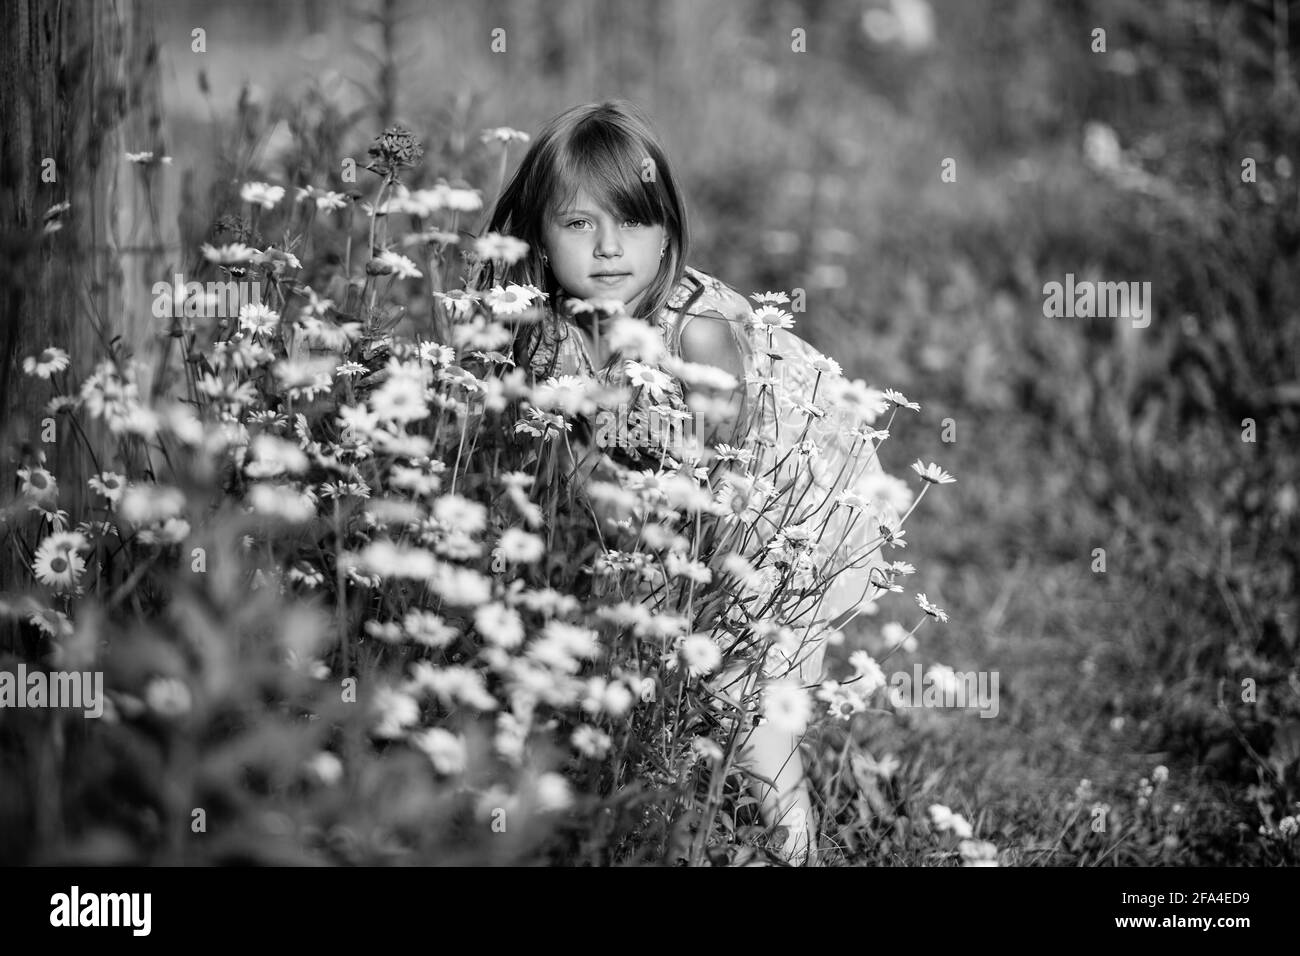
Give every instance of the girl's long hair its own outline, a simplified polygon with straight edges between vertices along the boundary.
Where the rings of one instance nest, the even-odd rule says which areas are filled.
[[[546,215],[571,201],[584,186],[596,203],[624,218],[665,227],[667,246],[658,271],[636,308],[636,316],[654,322],[684,276],[689,240],[685,203],[669,163],[648,120],[635,105],[621,99],[575,106],[552,118],[541,130],[492,207],[484,231],[510,235],[529,243],[528,255],[513,264],[483,261],[471,284],[478,291],[509,283],[530,284],[546,293],[547,313],[534,333],[516,337],[516,360],[527,369],[544,335],[563,337],[567,331],[557,317],[563,292],[550,268],[542,260],[542,237]]]

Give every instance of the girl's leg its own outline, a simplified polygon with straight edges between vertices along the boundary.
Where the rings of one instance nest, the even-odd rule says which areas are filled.
[[[799,866],[807,860],[812,844],[812,807],[797,735],[774,727],[769,721],[753,726],[743,743],[742,750],[744,757],[739,763],[776,784],[775,788],[761,781],[751,781],[751,788],[759,803],[760,816],[767,827],[786,826],[789,834],[783,849],[785,857]],[[738,681],[743,668],[734,667],[721,674],[717,682],[725,692],[746,700],[753,691],[755,676],[751,671]]]
[[[775,782],[775,789],[759,780],[752,783],[759,802],[760,812],[766,826],[786,826],[789,834],[783,848],[784,855],[795,865],[802,865],[807,861],[813,841],[811,800],[804,771],[802,753],[798,747],[798,737],[788,731],[779,730],[766,722],[754,728],[749,738],[750,755],[749,766],[753,771]]]

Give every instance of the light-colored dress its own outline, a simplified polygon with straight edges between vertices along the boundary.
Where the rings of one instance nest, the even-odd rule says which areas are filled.
[[[780,488],[793,481],[794,495],[780,494],[778,501],[798,501],[784,524],[794,524],[801,513],[813,512],[813,537],[818,540],[816,565],[833,573],[857,558],[856,566],[815,587],[816,598],[801,604],[798,631],[807,638],[792,656],[770,651],[764,669],[768,676],[789,675],[807,686],[822,681],[826,631],[824,623],[880,595],[868,582],[870,574],[887,566],[879,544],[881,520],[895,524],[903,489],[882,471],[871,440],[861,433],[885,406],[874,404],[864,385],[847,383],[815,348],[786,328],[755,327],[755,311],[746,298],[712,276],[688,266],[684,276],[655,321],[670,354],[679,357],[682,327],[701,315],[725,318],[749,371],[745,382],[748,434],[736,444],[756,453],[749,470]],[[580,331],[570,327],[540,333],[531,361],[534,371],[587,376],[618,384],[622,369],[597,370]],[[772,540],[776,527],[755,527],[744,542],[740,553],[755,562]],[[853,488],[872,506],[857,509],[842,504],[830,511],[838,493]],[[661,404],[687,409],[681,383],[676,377]]]

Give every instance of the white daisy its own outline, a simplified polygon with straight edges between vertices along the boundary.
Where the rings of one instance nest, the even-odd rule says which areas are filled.
[[[370,543],[355,559],[362,572],[377,574],[382,578],[400,578],[412,580],[420,580],[432,576],[438,566],[433,556],[425,550],[397,544],[391,541],[382,539]]]
[[[919,403],[909,402],[903,394],[893,389],[885,389],[883,395],[885,400],[899,407],[907,408],[914,411],[920,411]]]
[[[26,357],[23,361],[23,368],[25,373],[42,379],[49,379],[55,373],[64,371],[70,364],[70,357],[64,350],[52,347],[45,349],[37,355]]]
[[[190,690],[184,682],[176,678],[156,677],[146,686],[144,694],[145,701],[151,710],[162,717],[179,717],[189,712],[192,702]]]
[[[855,714],[866,710],[865,690],[859,689],[858,685],[844,686],[833,680],[823,682],[814,696],[827,703],[827,714],[838,719],[847,721]]]
[[[435,292],[434,296],[443,303],[449,315],[454,319],[465,319],[473,312],[476,303],[479,299],[479,295],[463,290],[453,290],[448,292]]]
[[[466,766],[467,758],[466,744],[461,737],[442,728],[435,727],[413,734],[411,738],[413,744],[427,755],[438,773],[446,775],[454,775],[463,772]]]
[[[264,335],[272,331],[278,326],[280,319],[280,314],[261,303],[248,303],[240,307],[239,316],[241,330],[256,336]]]
[[[186,502],[184,493],[176,488],[149,483],[129,485],[123,490],[119,506],[122,517],[127,523],[141,525],[159,523],[178,516],[183,512]]]
[[[256,205],[260,205],[265,209],[271,209],[283,198],[285,191],[284,186],[272,185],[261,182],[248,182],[241,185],[240,196],[243,201]]]
[[[332,191],[319,190],[309,185],[304,187],[297,187],[295,198],[295,202],[300,202],[309,199],[313,199],[319,211],[329,211],[342,208],[347,205],[347,197],[343,194]]]
[[[401,245],[408,248],[423,243],[446,246],[460,243],[460,238],[456,233],[448,232],[434,228],[405,235],[401,240]]]
[[[583,724],[574,731],[570,738],[572,745],[582,754],[593,759],[602,759],[608,752],[612,744],[612,738],[597,728],[591,725]]]
[[[392,375],[370,396],[370,404],[375,414],[383,421],[409,422],[425,418],[430,414],[426,399],[426,386],[420,379],[407,375]]]
[[[88,547],[88,540],[78,532],[61,532],[50,535],[42,541],[35,554],[32,569],[38,581],[59,591],[67,591],[75,588],[80,577],[85,570],[85,561],[77,552]]]
[[[538,808],[542,812],[561,811],[571,806],[573,799],[568,781],[561,774],[554,772],[547,772],[542,774],[537,778],[534,788],[534,795]]]
[[[990,842],[964,839],[959,842],[959,851],[963,859],[963,866],[972,867],[998,867],[997,858],[998,851],[996,845]]]
[[[75,633],[75,629],[67,615],[60,611],[42,608],[30,614],[28,618],[29,623],[41,630],[45,634],[56,639],[64,639],[72,637]]]
[[[422,272],[418,269],[413,261],[406,257],[390,250],[386,250],[376,257],[383,264],[400,279],[415,278],[422,278]]]
[[[344,208],[347,205],[348,199],[346,195],[332,191],[327,191],[316,196],[315,201],[318,211],[331,211]]]
[[[474,246],[475,251],[481,258],[488,259],[501,260],[507,264],[513,264],[519,261],[528,253],[529,247],[528,243],[513,236],[505,235],[494,232],[490,232],[476,240]]]
[[[771,306],[765,305],[754,311],[750,320],[751,327],[757,330],[774,328],[789,329],[793,328],[795,324],[793,316],[784,310]]]
[[[447,602],[458,606],[473,607],[484,604],[491,598],[492,584],[488,577],[470,568],[463,568],[440,562],[431,575],[421,575],[428,578],[428,587]]]
[[[506,347],[511,341],[513,337],[509,329],[495,321],[490,321],[481,315],[475,315],[470,321],[457,324],[453,330],[453,341],[458,348],[465,350],[475,350],[492,351]]]
[[[447,646],[459,633],[456,628],[450,626],[435,612],[412,610],[403,618],[402,625],[410,638],[417,643],[427,647],[440,648]]]
[[[798,734],[803,733],[812,715],[812,706],[807,691],[799,684],[791,680],[782,680],[769,683],[764,692],[763,699],[763,713],[766,719],[776,729]]]
[[[372,620],[364,622],[364,631],[370,636],[390,644],[396,644],[401,641],[403,634],[400,626],[393,621],[384,622]]]
[[[969,839],[972,835],[971,825],[959,814],[954,813],[947,806],[936,804],[927,808],[935,829],[942,831],[950,831],[961,839]]]
[[[126,485],[125,477],[117,473],[105,471],[89,479],[88,483],[91,489],[97,492],[110,502],[115,503],[119,501]]]
[[[428,362],[436,367],[451,365],[455,360],[456,354],[454,349],[449,346],[431,341],[423,341],[418,344],[418,349],[421,360]]]
[[[16,473],[20,481],[20,493],[30,496],[36,502],[47,505],[53,504],[57,500],[58,494],[57,480],[50,472],[39,466],[35,467],[18,469]]]
[[[824,408],[813,402],[805,400],[797,396],[793,396],[789,400],[792,406],[796,409],[802,412],[807,416],[814,419],[820,419],[826,416],[826,412]]]
[[[523,620],[517,612],[497,602],[492,602],[476,609],[474,613],[475,627],[484,638],[496,646],[508,649],[516,648],[522,644],[525,636]]]
[[[339,410],[339,416],[336,421],[338,425],[343,432],[373,439],[380,429],[380,417],[369,410],[363,405],[340,405]]]
[[[837,405],[844,404],[862,420],[864,426],[869,426],[890,407],[882,391],[868,386],[861,378],[849,381],[839,377],[833,377],[827,382],[828,399]]]
[[[215,247],[207,243],[203,243],[200,250],[209,261],[223,265],[231,265],[247,262],[258,254],[258,250],[241,243],[234,243]]]
[[[287,571],[286,576],[291,582],[300,584],[309,588],[317,588],[323,585],[325,580],[323,573],[306,562],[300,560]]]
[[[482,197],[476,189],[448,187],[443,194],[443,200],[447,209],[456,212],[475,212],[483,208]]]
[[[268,247],[265,251],[261,252],[251,260],[257,264],[268,265],[278,274],[282,274],[287,266],[296,269],[301,269],[301,263],[297,256],[285,250]]]
[[[920,607],[926,614],[946,623],[948,620],[948,615],[944,610],[928,601],[927,596],[923,593],[917,593],[916,598],[917,602]]]
[[[496,127],[482,130],[480,141],[486,143],[494,141],[506,144],[515,141],[523,143],[529,142],[531,138],[529,134],[509,127]]]
[[[661,399],[666,391],[671,387],[672,381],[671,377],[662,371],[635,361],[628,361],[625,365],[625,371],[631,384],[635,387],[644,387],[655,400]]]
[[[658,362],[667,355],[667,350],[663,335],[656,329],[643,320],[627,316],[620,316],[612,320],[606,335],[606,340],[611,350],[619,352],[628,358],[650,363]]]
[[[247,499],[255,514],[272,517],[291,523],[304,523],[312,519],[316,513],[316,501],[312,494],[300,492],[290,485],[271,484],[264,482],[255,482],[248,488]]]
[[[888,429],[875,429],[865,425],[860,425],[852,429],[849,434],[851,438],[865,442],[887,440],[890,436]]]
[[[664,563],[664,571],[669,578],[682,578],[702,584],[708,584],[712,579],[712,571],[702,562],[674,552],[666,555]],[[711,502],[711,497],[706,490],[701,489],[701,504],[707,504]],[[699,510],[698,506],[694,509],[682,507],[682,511]]]
[[[890,648],[901,646],[904,652],[911,653],[915,651],[918,645],[917,639],[911,634],[899,622],[888,622],[882,626],[881,633],[883,639]]]
[[[493,287],[485,296],[485,300],[494,313],[507,314],[519,314],[526,310],[535,298],[539,297],[541,293],[530,286],[515,284],[510,284],[504,287],[498,285]]]
[[[420,709],[418,701],[408,693],[386,686],[380,686],[374,693],[371,706],[377,720],[373,733],[380,738],[396,738],[402,736],[404,730],[417,722],[419,718]]]
[[[45,413],[51,416],[56,416],[72,409],[76,406],[77,400],[74,396],[68,395],[59,395],[52,398],[45,404]]]
[[[478,502],[473,501],[458,494],[448,494],[439,497],[433,504],[432,513],[434,518],[443,528],[469,534],[481,532],[486,526],[487,514],[485,506]]]
[[[343,764],[335,754],[322,750],[304,764],[304,768],[309,775],[319,783],[325,786],[331,786],[341,781],[344,771]]]
[[[696,736],[691,745],[693,752],[700,758],[711,761],[720,761],[724,755],[721,746],[711,738],[703,736]]]
[[[697,389],[709,389],[726,393],[733,391],[740,384],[734,375],[714,365],[688,362],[674,358],[665,361],[665,366],[688,386]]]
[[[261,479],[278,476],[286,473],[297,474],[305,471],[309,463],[307,456],[296,444],[262,432],[253,438],[249,445],[249,455],[251,459],[245,466],[245,472],[250,478]]]
[[[935,462],[923,466],[920,458],[910,466],[924,481],[933,484],[942,484],[955,482],[956,479],[941,468]]]
[[[931,665],[927,670],[925,676],[940,692],[946,698],[954,698],[962,690],[962,683],[952,668],[946,665],[936,663]]]
[[[715,642],[705,633],[689,635],[682,640],[679,649],[681,657],[687,666],[690,676],[694,677],[709,673],[717,669],[722,661],[722,652]]]
[[[858,492],[851,490],[847,490],[836,496],[836,502],[842,506],[851,509],[862,509],[867,503]]]
[[[565,298],[564,307],[571,316],[586,314],[605,316],[613,316],[622,315],[625,311],[625,303],[615,298],[591,298],[587,299],[571,298]]]
[[[498,550],[505,561],[512,563],[529,563],[539,560],[545,553],[545,542],[537,535],[525,531],[519,528],[510,528],[501,534],[498,545]]]
[[[856,683],[858,693],[866,696],[888,683],[885,674],[879,665],[867,652],[860,650],[850,655],[849,662],[859,679]]]
[[[753,452],[749,450],[739,448],[723,443],[716,446],[714,450],[716,457],[722,461],[736,461],[742,464],[748,464],[753,458]]]
[[[636,695],[625,680],[609,680],[599,675],[588,678],[581,707],[587,712],[594,714],[604,712],[616,717],[623,716],[633,705]],[[633,679],[633,683],[639,687],[639,681]]]

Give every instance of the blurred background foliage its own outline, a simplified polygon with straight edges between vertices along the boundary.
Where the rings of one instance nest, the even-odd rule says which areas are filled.
[[[806,288],[808,309],[796,330],[873,385],[897,387],[922,404],[921,419],[888,444],[886,467],[898,473],[916,456],[940,462],[959,482],[915,515],[907,537],[927,570],[923,588],[954,617],[928,636],[920,658],[1002,674],[1000,718],[934,712],[853,731],[866,751],[899,756],[901,769],[871,798],[820,809],[839,825],[845,852],[898,861],[904,808],[918,796],[952,805],[1021,862],[1295,862],[1294,850],[1263,834],[1300,801],[1300,688],[1296,590],[1297,432],[1300,421],[1300,87],[1300,3],[1283,0],[1084,0],[1066,5],[1027,0],[758,0],[754,2],[470,0],[349,4],[312,0],[211,4],[185,0],[160,7],[156,24],[165,107],[157,148],[175,157],[162,207],[179,225],[173,263],[192,255],[219,215],[238,210],[238,183],[251,179],[345,190],[339,164],[394,121],[416,130],[427,150],[411,188],[445,177],[496,194],[499,156],[478,143],[481,129],[506,125],[534,134],[546,118],[575,103],[625,96],[651,113],[687,192],[694,264],[743,291]],[[1065,837],[1080,776],[1117,795],[1161,762],[1184,812],[1153,827],[1132,803],[1104,841]],[[1078,280],[1151,282],[1155,318],[1140,330],[1125,319],[1043,317],[1044,282]],[[890,604],[839,650],[876,647]],[[817,745],[827,774],[842,740]],[[190,52],[194,28],[206,29],[206,53]],[[492,29],[505,29],[506,52],[491,52]],[[806,30],[806,52],[791,51],[794,29]],[[940,180],[944,160],[955,161],[956,182]],[[428,311],[417,298],[408,304],[415,323]]]

